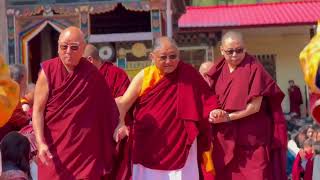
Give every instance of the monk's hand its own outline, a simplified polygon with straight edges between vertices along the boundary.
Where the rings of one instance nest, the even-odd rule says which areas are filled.
[[[49,150],[47,145],[45,143],[42,143],[38,144],[38,156],[42,163],[46,165],[48,165],[50,160],[53,158],[53,157]]]
[[[121,123],[119,123],[114,132],[114,140],[117,142],[121,141],[121,140],[127,136],[129,136],[129,129],[125,124]]]
[[[211,111],[209,117],[209,122],[216,124],[219,123],[227,122],[228,120],[228,113],[226,111],[219,109],[215,109]]]

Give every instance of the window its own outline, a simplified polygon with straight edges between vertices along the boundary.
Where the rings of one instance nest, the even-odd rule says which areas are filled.
[[[268,73],[269,73],[272,77],[276,82],[276,67],[275,63],[276,55],[274,54],[263,54],[261,55],[255,55],[255,56],[260,62],[264,67]]]

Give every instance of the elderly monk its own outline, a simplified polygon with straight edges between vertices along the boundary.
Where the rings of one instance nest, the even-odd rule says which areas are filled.
[[[7,123],[18,104],[20,95],[20,89],[18,83],[17,83],[10,78],[10,74],[9,69],[7,63],[6,65],[3,58],[0,54],[0,127],[2,127]]]
[[[129,108],[135,103],[134,107],[133,140],[133,150],[132,157],[133,165],[132,180],[160,179],[167,180],[195,180],[199,179],[199,174],[197,157],[197,153],[201,154],[205,151],[210,149],[210,126],[207,120],[209,111],[203,110],[203,102],[206,97],[208,89],[207,85],[199,73],[191,66],[180,61],[178,48],[173,40],[167,37],[162,37],[155,40],[153,49],[150,55],[154,65],[147,67],[138,73],[132,81],[128,89],[124,95],[116,99],[117,104],[120,112],[120,119],[123,120],[123,117]],[[216,98],[212,96],[211,108],[217,108]]]
[[[113,144],[114,146],[112,135],[119,118],[116,105],[109,89],[103,78],[97,69],[82,56],[85,46],[84,34],[76,27],[69,27],[60,33],[58,44],[58,51],[59,57],[45,61],[41,65],[42,69],[36,84],[35,91],[35,96],[33,108],[33,125],[38,148],[38,155],[41,161],[39,163],[39,179],[48,179],[52,180],[59,179],[63,180],[76,179],[88,179],[97,180],[107,173],[111,171],[112,162]]]
[[[95,46],[91,44],[87,44],[83,56],[85,58],[99,69],[99,71],[104,77],[106,82],[109,86],[111,90],[112,94],[114,98],[122,96],[127,89],[130,83],[130,81],[126,73],[122,69],[115,66],[110,62],[104,61],[100,58],[98,50]],[[114,134],[114,139],[118,142],[116,148],[114,163],[111,174],[110,174],[103,178],[112,180],[119,179],[129,179],[131,175],[131,171],[129,157],[129,146],[131,143],[131,139],[126,138],[120,141],[120,138],[124,138],[122,137],[118,137],[118,127]],[[129,115],[127,115],[125,124],[130,127],[132,121]],[[119,128],[123,126],[120,122],[118,125]],[[128,129],[125,133],[125,135],[128,135]]]
[[[207,74],[210,69],[213,65],[213,62],[211,61],[207,61],[205,62],[204,62],[200,65],[199,70],[200,73],[204,79],[208,84],[210,86],[212,85],[212,81],[210,77],[209,78]]]
[[[286,124],[283,115],[281,105],[284,95],[271,77],[254,57],[246,53],[242,35],[240,33],[230,31],[223,36],[220,51],[223,56],[210,70],[208,74],[213,80],[212,92],[217,95],[222,108],[227,114],[226,118],[222,119],[218,119],[211,113],[209,119],[214,124],[213,129],[213,159],[217,174],[216,179],[229,180],[286,180],[286,153],[287,137]]]

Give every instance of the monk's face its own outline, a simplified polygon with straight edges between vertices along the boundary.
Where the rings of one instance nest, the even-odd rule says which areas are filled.
[[[151,58],[155,64],[155,65],[162,73],[167,74],[173,72],[177,67],[179,60],[179,53],[177,49],[173,46],[169,44],[164,44],[161,48],[155,51],[150,54]]]
[[[82,56],[85,47],[83,38],[80,33],[82,32],[72,29],[69,31],[64,31],[60,36],[58,44],[58,53],[60,58],[65,66],[71,69],[78,65]]]
[[[245,56],[245,51],[243,42],[240,40],[239,39],[230,37],[230,38],[225,39],[220,48],[221,53],[224,57],[228,64],[235,67],[239,65],[243,60]]]

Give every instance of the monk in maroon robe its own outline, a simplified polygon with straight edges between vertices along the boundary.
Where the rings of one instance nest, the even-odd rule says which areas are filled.
[[[288,81],[289,85],[288,92],[289,96],[290,106],[290,113],[295,113],[296,118],[301,116],[300,107],[300,106],[303,102],[301,92],[299,87],[295,85],[293,80],[290,80]]]
[[[212,92],[218,96],[219,102],[227,115],[225,119],[217,119],[210,113],[209,121],[214,122],[213,131],[213,160],[216,170],[216,180],[225,180],[286,180],[286,158],[287,136],[286,125],[281,107],[281,103],[283,99],[284,95],[271,77],[257,60],[245,52],[243,40],[241,34],[236,32],[227,32],[222,39],[221,52],[224,57],[218,60],[208,73],[213,81]]]
[[[104,63],[99,56],[99,53],[97,48],[91,44],[87,44],[83,56],[85,58],[99,69],[99,71],[104,77],[106,82],[109,86],[111,90],[113,97],[116,98],[123,95],[127,89],[130,83],[130,81],[125,71],[115,66],[111,62],[105,61]],[[125,179],[130,179],[131,175],[130,146],[132,144],[130,136],[129,137],[125,137],[117,143],[114,158],[114,162],[112,172],[104,177],[105,180],[110,179],[108,180]],[[132,121],[132,117],[127,113],[125,124],[129,127],[131,127]]]
[[[120,113],[120,119],[122,120],[129,107],[134,104],[133,143],[133,152],[132,156],[133,166],[133,180],[137,179],[141,180],[148,179],[161,179],[166,177],[166,179],[187,180],[194,180],[199,179],[199,173],[197,160],[189,164],[187,159],[197,157],[192,150],[196,141],[199,146],[195,146],[199,154],[210,149],[210,127],[208,123],[208,113],[202,106],[208,92],[208,86],[199,73],[191,66],[179,60],[179,54],[178,49],[173,40],[166,37],[162,37],[155,40],[154,48],[150,56],[154,64],[140,71],[132,81],[128,89],[124,95],[116,100]],[[215,96],[211,100],[211,107],[207,109],[214,109],[218,107]],[[172,172],[181,173],[182,176],[174,178],[168,175]]]
[[[63,180],[82,179],[98,180],[105,174],[110,172],[112,167],[113,141],[112,134],[118,122],[118,111],[110,91],[99,71],[89,62],[82,56],[85,46],[84,36],[80,29],[73,27],[69,27],[60,34],[58,43],[59,47],[58,53],[59,57],[44,62],[35,88],[35,95],[33,110],[33,125],[38,148],[38,155],[40,160],[38,166],[38,178],[54,180],[59,179]]]

